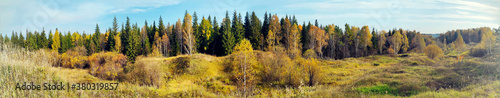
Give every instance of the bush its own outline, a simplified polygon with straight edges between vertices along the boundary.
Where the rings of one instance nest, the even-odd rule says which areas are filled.
[[[314,50],[310,49],[309,49],[305,51],[303,55],[305,59],[306,58],[316,58],[317,56]]]
[[[235,49],[236,53],[232,54],[227,60],[227,62],[224,69],[225,71],[231,74],[229,77],[231,81],[234,81],[237,86],[240,90],[240,92],[247,95],[253,92],[248,92],[253,90],[257,82],[257,78],[258,80],[257,74],[255,70],[256,69],[258,68],[257,62],[253,52],[248,51],[248,50],[244,51],[240,51]]]
[[[78,46],[71,49],[70,49],[64,53],[56,56],[56,60],[53,62],[53,66],[57,67],[72,68],[88,68],[88,60],[87,56],[85,56],[87,52],[86,52],[87,50],[82,46]]]
[[[126,67],[127,72],[126,74],[126,78],[123,80],[131,83],[140,84],[138,85],[154,86],[158,87],[161,81],[161,78],[164,77],[165,73],[164,75],[165,72],[162,71],[160,67],[160,64],[152,62],[144,61],[139,60],[134,64]]]
[[[443,52],[441,48],[440,48],[436,45],[430,45],[424,48],[424,52],[428,57],[432,59],[441,57],[442,55],[443,57]]]
[[[305,77],[308,82],[307,84],[310,86],[321,83],[321,82],[323,79],[323,72],[320,65],[319,66],[319,61],[313,58],[309,58],[309,59],[303,61],[300,65],[305,73],[306,73],[306,77]]]
[[[103,53],[105,52],[101,52],[99,53],[95,53],[90,56],[89,56],[88,60],[90,60],[88,62],[90,66],[90,74],[91,74],[102,79],[114,80],[115,79],[121,75],[123,75],[123,66],[124,68],[127,64],[127,58],[123,54],[119,54],[115,52],[109,52]]]
[[[479,47],[475,47],[470,50],[470,54],[468,55],[475,57],[482,57],[486,55],[487,54],[487,50],[483,48]]]
[[[175,69],[174,73],[178,74],[182,74],[187,72],[189,71],[188,68],[191,67],[190,62],[191,58],[186,56],[187,57],[178,57],[178,58],[174,60],[174,64],[177,64],[175,65]]]

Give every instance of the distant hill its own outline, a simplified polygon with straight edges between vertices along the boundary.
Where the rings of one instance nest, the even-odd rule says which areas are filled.
[[[436,38],[440,36],[440,34],[421,34],[424,35],[430,35],[434,38]]]

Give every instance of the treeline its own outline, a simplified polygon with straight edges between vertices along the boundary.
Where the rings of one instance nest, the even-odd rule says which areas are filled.
[[[421,52],[425,46],[434,43],[432,37],[421,35],[420,32],[400,29],[394,29],[386,31],[378,31],[367,26],[358,27],[345,24],[343,30],[337,25],[332,24],[328,25],[319,25],[317,19],[314,24],[303,22],[301,26],[296,17],[287,15],[280,18],[275,14],[265,13],[263,20],[259,19],[253,11],[250,15],[248,11],[243,18],[240,13],[234,12],[231,17],[227,11],[222,23],[218,23],[215,16],[202,17],[200,22],[195,11],[191,17],[187,10],[183,19],[179,18],[177,22],[172,24],[169,23],[165,24],[160,16],[158,23],[154,22],[149,25],[147,21],[141,26],[136,23],[131,23],[129,18],[119,27],[115,16],[112,26],[102,32],[97,23],[94,34],[74,32],[62,33],[56,28],[55,32],[49,31],[47,39],[45,30],[40,32],[36,31],[26,31],[25,38],[22,33],[12,32],[11,38],[0,36],[2,43],[9,42],[25,48],[35,50],[43,48],[47,48],[62,53],[74,47],[84,47],[87,51],[87,55],[104,51],[112,51],[124,54],[132,61],[139,55],[148,56],[162,56],[166,57],[184,54],[202,53],[220,56],[231,54],[237,43],[244,39],[248,39],[255,50],[269,51],[273,51],[280,47],[285,49],[287,54],[291,57],[301,57],[302,53],[308,50],[313,50],[317,56],[322,58],[339,59],[351,57],[359,57],[378,54],[394,54],[410,52],[410,51]],[[468,32],[478,31],[483,32],[481,28],[467,31],[458,31],[465,35],[464,39],[465,43],[474,42],[478,42],[477,34]],[[444,35],[440,36],[439,39],[448,39],[447,43],[452,42],[457,37],[450,33],[446,33],[452,36]]]
[[[471,44],[476,45],[471,49],[470,54],[472,56],[481,57],[485,55],[493,52],[493,49],[496,42],[496,35],[500,34],[498,29],[492,29],[488,27],[481,27],[477,28],[463,29],[452,30],[440,35],[437,39],[440,42],[436,43],[441,46],[445,51],[462,50],[466,48],[467,44]]]

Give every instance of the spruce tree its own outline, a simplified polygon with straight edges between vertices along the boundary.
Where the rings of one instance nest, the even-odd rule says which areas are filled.
[[[231,32],[231,22],[229,18],[228,12],[226,10],[226,18],[223,19],[222,28],[221,26],[223,38],[222,43],[223,43],[223,47],[225,51],[224,53],[227,55],[227,54],[231,54],[234,46],[235,44],[235,40],[233,32]]]

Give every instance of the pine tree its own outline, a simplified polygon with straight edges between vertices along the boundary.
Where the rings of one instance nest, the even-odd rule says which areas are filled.
[[[267,35],[269,34],[267,34],[269,30],[269,18],[272,16],[268,16],[267,10],[264,15],[264,21],[263,19],[262,29],[260,30],[262,39],[267,39]],[[263,49],[265,45],[265,43],[267,41],[262,40],[252,41],[251,37],[250,39],[254,47],[254,49],[263,50],[265,49]],[[253,14],[252,17],[253,18]],[[253,21],[253,19],[251,20]],[[257,44],[254,44],[255,43]]]
[[[124,48],[130,46],[129,43],[129,41],[128,41],[130,37],[131,33],[130,35],[130,28],[131,30],[130,24],[130,20],[128,16],[127,19],[125,27],[124,28],[122,23],[122,31],[120,35],[122,36],[120,37],[122,42],[122,45],[120,45],[124,47],[122,51],[125,55],[128,50],[128,48]]]
[[[245,28],[243,28],[243,24],[241,20],[241,14],[237,15],[237,13],[238,12],[234,11],[232,23],[232,30],[231,30],[233,33],[235,37],[235,42],[239,42],[240,40],[244,39],[244,34]]]
[[[93,38],[93,43],[95,47],[95,52],[100,52],[101,50],[100,43],[100,39],[101,35],[100,30],[98,24],[96,24],[96,28],[94,33],[93,36],[92,40]]]
[[[51,29],[49,32],[49,36],[47,42],[48,40],[47,47],[50,49],[52,49],[53,39],[54,34],[53,36]]]
[[[128,40],[129,38],[129,43],[127,47],[128,48],[126,53],[128,57],[129,61],[130,61],[134,62],[137,55],[138,55],[139,51],[139,49],[137,48],[141,47],[140,45],[141,41],[140,38],[141,40],[139,32],[136,31],[139,31],[135,29],[138,28],[134,26],[134,28],[130,31],[129,35],[130,33]]]
[[[43,28],[40,36],[40,43],[39,43],[41,46],[41,48],[48,48],[47,43],[48,45],[47,37],[46,39],[46,34],[44,29]]]
[[[231,22],[229,18],[228,12],[226,10],[226,18],[223,19],[223,22],[221,26],[223,38],[222,43],[223,43],[222,47],[223,45],[225,52],[224,52],[227,56],[227,54],[231,54],[234,46],[235,44],[235,40],[236,40],[234,36],[234,34],[235,33],[231,32]]]
[[[115,44],[116,42],[115,37],[117,34],[118,26],[116,18],[116,15],[113,20],[113,26],[112,30],[107,38],[108,44],[106,48],[108,51],[114,51],[115,49]]]
[[[252,12],[252,14],[250,18],[251,19],[250,23],[250,27],[249,28],[251,29],[250,32],[251,35],[248,36],[251,36],[249,40],[250,40],[254,49],[256,49],[263,50],[265,41],[264,39],[266,35],[261,32],[261,27],[262,29],[261,23],[257,16],[256,16],[255,12]],[[267,32],[266,30],[264,33]],[[266,28],[268,28],[267,26]]]
[[[22,33],[19,33],[19,37],[18,41],[19,45],[20,46],[24,48],[26,47],[26,46],[25,42],[26,44],[25,39]]]

